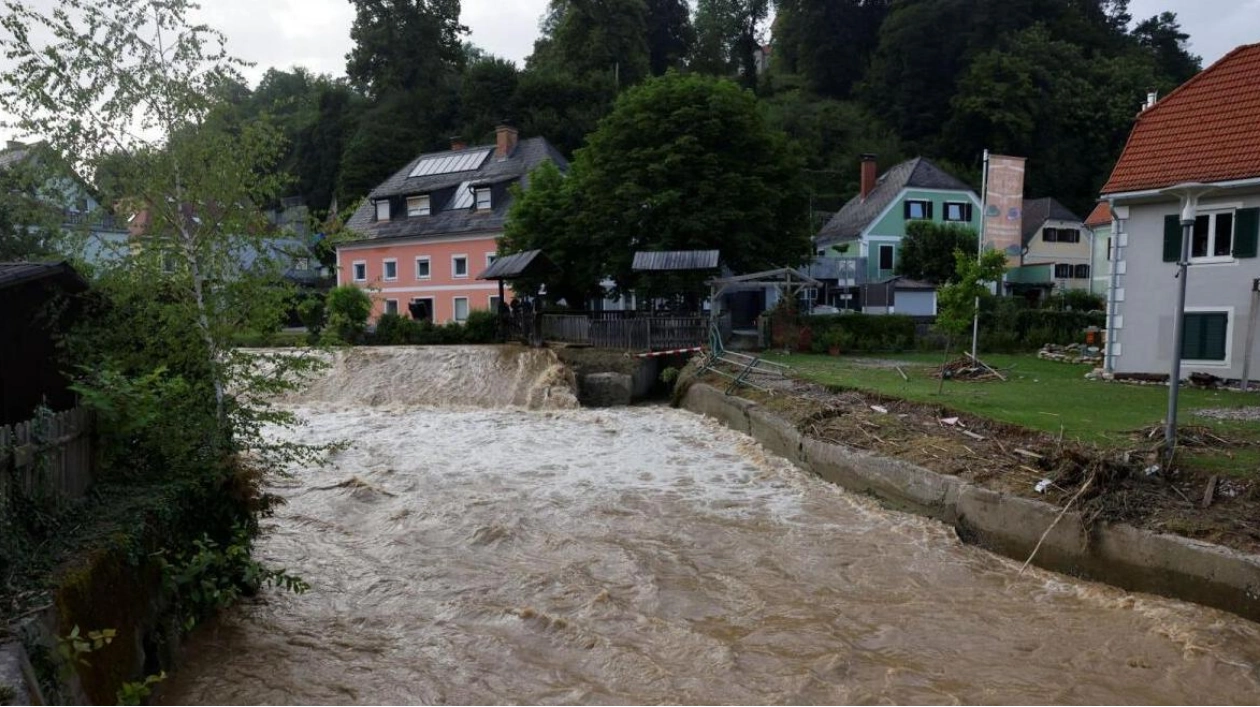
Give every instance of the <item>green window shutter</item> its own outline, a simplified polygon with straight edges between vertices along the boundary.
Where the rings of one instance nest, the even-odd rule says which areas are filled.
[[[1163,262],[1176,262],[1180,259],[1182,236],[1182,229],[1178,214],[1165,216],[1164,221],[1164,235]]]
[[[1260,208],[1238,209],[1235,216],[1235,230],[1233,255],[1237,258],[1256,258],[1258,251],[1258,241],[1260,241]]]
[[[1185,314],[1183,326],[1183,360],[1222,361],[1226,359],[1226,341],[1228,326],[1228,312],[1193,312]]]

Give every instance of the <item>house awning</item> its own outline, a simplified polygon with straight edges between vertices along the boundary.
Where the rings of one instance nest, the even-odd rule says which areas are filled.
[[[543,276],[559,269],[541,250],[531,250],[497,258],[487,269],[477,276],[477,280],[496,280],[500,281]]]

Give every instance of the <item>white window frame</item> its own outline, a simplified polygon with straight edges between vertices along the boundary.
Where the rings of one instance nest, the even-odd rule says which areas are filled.
[[[410,218],[431,215],[431,204],[429,195],[418,195],[407,197],[407,216]]]
[[[469,298],[466,296],[458,296],[452,298],[452,321],[460,323],[465,323],[467,320],[470,313]],[[459,319],[459,308],[457,303],[461,300],[464,302],[464,319]]]
[[[943,206],[942,221],[952,223],[965,223],[968,221],[966,217],[967,202],[946,201]],[[957,206],[959,209],[959,219],[954,219],[949,218],[951,206]]]
[[[398,278],[397,258],[387,258],[382,260],[382,279],[385,281],[396,281]],[[388,274],[388,270],[391,263],[393,266],[394,273],[392,277]]]
[[[432,266],[430,256],[417,256],[415,259],[415,278],[419,281],[430,280],[432,277]],[[420,271],[420,264],[423,262],[426,266],[427,274],[422,275]]]
[[[389,199],[381,199],[374,202],[375,214],[375,220],[379,222],[382,221],[389,221],[391,218],[391,211]],[[385,206],[385,215],[383,219],[381,216],[381,207]]]
[[[385,299],[384,312],[386,314],[392,314],[399,315],[399,301],[396,299]],[[392,311],[390,310],[392,305]]]
[[[928,213],[930,200],[926,199],[906,199],[907,211],[911,210],[909,205],[914,204],[923,204],[923,215],[916,217],[912,215],[906,218],[907,221],[930,220]]]
[[[351,270],[352,282],[367,282],[367,260],[353,260]],[[361,265],[363,273],[362,277],[358,277],[358,270]]]
[[[1218,368],[1227,369],[1232,367],[1232,348],[1235,325],[1235,308],[1231,306],[1188,306],[1183,310],[1187,313],[1225,313],[1227,317],[1227,323],[1225,341],[1225,356],[1224,361],[1188,359],[1182,359],[1182,366],[1186,365],[1203,368]]]
[[[486,268],[489,268],[498,259],[497,253],[492,252],[488,252],[486,255]]]
[[[1190,236],[1189,251],[1190,255],[1189,262],[1193,264],[1222,264],[1237,263],[1233,253],[1237,237],[1237,209],[1232,206],[1227,207],[1216,207],[1200,208],[1195,217],[1208,217],[1208,239],[1206,253],[1213,253],[1216,237],[1215,227],[1217,216],[1228,213],[1232,215],[1231,224],[1231,243],[1230,254],[1223,256],[1207,255],[1197,257],[1193,255],[1194,245],[1193,228]],[[1190,311],[1188,307],[1186,311]]]
[[[491,294],[488,298],[488,302],[489,310],[493,313],[498,313],[498,306],[500,298],[498,294]]]
[[[469,270],[468,256],[465,254],[455,254],[451,256],[451,267],[452,279],[467,279],[469,276],[468,272]],[[456,266],[456,262],[462,259],[464,263],[464,273],[459,275]]]
[[[474,210],[487,210],[493,208],[492,197],[492,192],[490,187],[483,187],[474,189]],[[485,202],[483,206],[482,199],[483,194],[485,198]]]

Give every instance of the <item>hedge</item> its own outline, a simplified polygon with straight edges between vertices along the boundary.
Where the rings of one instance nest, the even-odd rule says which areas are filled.
[[[494,312],[479,310],[470,313],[466,323],[450,323],[443,325],[435,325],[429,320],[418,321],[395,314],[382,314],[377,321],[375,331],[369,335],[367,343],[375,345],[434,345],[494,343],[498,333],[498,321]]]
[[[809,331],[809,350],[815,353],[824,353],[835,347],[842,352],[857,351],[900,351],[915,348],[915,318],[904,315],[880,315],[853,313],[854,314],[814,315],[801,317],[801,329]]]

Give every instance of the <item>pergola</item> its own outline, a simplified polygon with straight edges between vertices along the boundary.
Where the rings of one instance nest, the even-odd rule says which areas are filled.
[[[505,302],[505,281],[527,278],[535,278],[547,275],[559,269],[542,251],[536,249],[499,257],[484,271],[475,278],[479,280],[492,280],[498,282],[498,293],[500,302]]]
[[[716,320],[718,316],[718,299],[727,292],[761,289],[774,286],[785,297],[795,297],[805,288],[823,288],[824,283],[805,274],[794,268],[785,267],[771,270],[711,280],[711,317]]]

